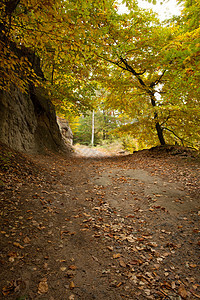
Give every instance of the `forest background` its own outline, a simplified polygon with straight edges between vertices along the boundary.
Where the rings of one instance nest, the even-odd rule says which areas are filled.
[[[139,7],[137,1],[131,0],[123,1],[127,9],[125,13],[119,13],[119,2],[111,0],[77,0],[72,1],[54,0],[47,1],[27,0],[2,0],[0,6],[0,89],[7,90],[14,84],[25,93],[27,84],[42,85],[46,88],[58,114],[69,120],[73,131],[75,142],[91,144],[92,121],[95,115],[95,126],[94,145],[112,141],[118,138],[122,139],[124,146],[130,150],[143,148],[157,145],[173,144],[177,143],[186,146],[199,148],[200,135],[199,126],[200,115],[199,102],[200,89],[199,84],[200,64],[199,60],[200,48],[200,3],[196,0],[180,0],[183,9],[181,15],[161,22],[156,14],[151,10],[146,10]],[[12,49],[13,44],[20,49],[29,49],[40,58],[41,65],[44,75],[40,78],[34,72],[31,64],[26,56],[20,57],[16,56]]]

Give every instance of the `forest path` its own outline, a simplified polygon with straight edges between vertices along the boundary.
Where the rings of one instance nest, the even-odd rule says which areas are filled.
[[[125,155],[126,151],[122,151],[120,147],[117,147],[117,149],[110,149],[97,147],[91,147],[83,145],[80,145],[78,144],[74,146],[74,150],[76,155],[82,157],[95,158],[102,157],[108,157]]]
[[[78,156],[87,157],[103,157],[107,156],[107,154],[102,152],[98,150],[93,147],[90,147],[82,145],[76,145],[75,147],[74,145],[75,152]]]
[[[23,156],[15,155],[16,166],[4,174],[5,187],[1,191],[2,220],[1,225],[2,246],[1,253],[1,283],[2,299],[42,299],[46,300],[63,299],[97,300],[118,299],[171,299],[175,300],[186,299],[200,299],[199,250],[200,243],[199,232],[199,222],[200,214],[198,182],[200,166],[197,160],[166,154],[143,151],[126,156],[87,158],[74,156],[69,158],[52,154],[48,156]]]

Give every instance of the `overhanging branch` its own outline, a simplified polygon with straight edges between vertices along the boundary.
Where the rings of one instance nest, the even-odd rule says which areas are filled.
[[[177,137],[181,142],[184,147],[184,142],[183,144],[184,139],[180,138],[174,131],[168,128],[164,127],[163,130],[166,130],[172,133],[173,133],[173,135]]]
[[[164,75],[166,71],[165,69],[158,79],[150,84],[151,89],[152,88],[160,83],[162,78]]]
[[[116,65],[122,69],[127,71],[127,69],[120,65],[119,62],[115,62],[103,56],[99,55],[96,56],[106,61],[111,63],[112,64]]]
[[[125,70],[126,70],[132,73],[138,80],[141,85],[141,86],[146,87],[146,85],[142,79],[141,80],[140,75],[143,75],[146,71],[145,69],[144,71],[139,73],[135,71],[132,67],[133,66],[131,66],[127,63],[126,59],[125,59],[121,57],[120,58],[120,59],[124,64],[126,66]]]
[[[167,123],[167,121],[171,118],[170,113],[169,114],[164,122],[161,123],[161,127],[162,126],[166,123]]]
[[[146,71],[145,69],[143,72],[139,72],[139,73],[134,70],[127,62],[127,60],[121,57],[120,58],[120,59],[124,64],[126,66],[126,70],[130,71],[132,73],[136,76],[143,75]]]

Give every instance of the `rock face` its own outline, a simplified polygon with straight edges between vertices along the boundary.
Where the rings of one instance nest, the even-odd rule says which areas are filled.
[[[57,122],[59,126],[62,136],[66,144],[71,146],[73,143],[73,134],[71,129],[69,125],[69,122],[65,119],[58,116],[57,117]]]
[[[17,88],[13,88],[10,93],[0,92],[0,140],[12,148],[20,151],[34,153],[43,151],[46,149],[56,151],[64,149],[64,144],[56,119],[54,108],[43,89],[39,88],[34,88],[32,87],[27,94],[22,94]]]
[[[53,106],[45,90],[41,87],[37,88],[29,85],[27,94],[23,94],[17,87],[13,87],[10,92],[0,91],[0,141],[4,143],[13,149],[25,152],[33,153],[45,151],[45,149],[56,151],[63,150],[67,150],[57,123],[55,111]],[[35,60],[33,67],[36,73],[41,77],[42,72],[39,65],[39,59]]]

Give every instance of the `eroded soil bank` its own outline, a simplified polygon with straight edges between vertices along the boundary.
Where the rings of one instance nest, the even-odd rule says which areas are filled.
[[[45,156],[28,156],[10,152],[9,158],[1,164],[1,189],[0,194],[1,216],[1,248],[0,257],[1,295],[2,299],[57,299],[99,299],[200,299],[200,274],[199,270],[200,230],[199,225],[200,215],[199,178],[200,164],[196,158],[156,151],[143,151],[126,156],[87,158],[76,156],[69,158],[52,154]],[[5,149],[1,148],[2,156],[6,157]]]

